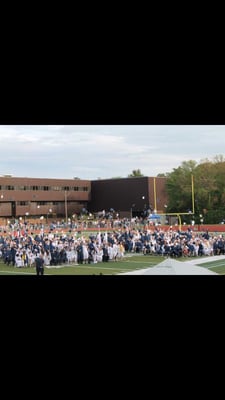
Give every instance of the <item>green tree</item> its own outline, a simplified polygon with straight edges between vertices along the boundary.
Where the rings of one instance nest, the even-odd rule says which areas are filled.
[[[133,170],[131,175],[130,173],[128,176],[129,178],[132,177],[130,178],[135,177],[139,177],[144,176],[141,172],[141,170],[139,169],[135,170]]]
[[[194,173],[196,168],[197,163],[191,159],[190,161],[186,161],[182,162],[181,166],[173,170],[173,172],[168,174],[167,182],[166,183],[166,187],[168,195],[169,200],[167,206],[167,212],[188,212],[192,210],[192,184],[191,177]]]
[[[200,205],[200,209],[203,209],[205,214],[204,221],[208,223],[217,223],[225,218],[225,210],[224,206],[225,202],[225,183],[224,179],[225,173],[225,160],[223,156],[219,155],[214,158],[212,162],[208,160],[202,160],[196,171],[197,174],[198,188],[196,191],[196,200]]]
[[[168,177],[169,173],[160,173],[156,175],[158,176],[156,177],[166,177],[164,178]]]
[[[207,159],[201,160],[199,164],[192,160],[183,162],[180,166],[167,175],[167,180],[166,185],[168,197],[167,212],[188,212],[188,210],[193,211],[193,199],[194,201],[195,220],[197,224],[203,216],[204,223],[218,223],[225,218],[225,160],[223,155],[216,156],[212,161]],[[183,216],[182,220],[186,222],[190,222],[189,216]],[[192,194],[192,192],[192,177],[193,175],[194,189]]]

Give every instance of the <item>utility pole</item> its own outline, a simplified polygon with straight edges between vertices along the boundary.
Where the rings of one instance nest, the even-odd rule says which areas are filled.
[[[192,173],[191,177],[191,181],[192,195],[192,211],[193,215],[195,213],[194,200],[194,178]]]
[[[68,218],[67,203],[67,192],[65,189],[65,213],[66,225],[68,222]]]
[[[133,217],[133,209],[135,206],[135,204],[133,204],[131,205],[130,214],[130,219],[134,218]]]

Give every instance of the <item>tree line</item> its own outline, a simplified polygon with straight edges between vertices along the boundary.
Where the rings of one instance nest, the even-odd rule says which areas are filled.
[[[206,158],[198,163],[194,160],[184,161],[178,168],[174,168],[171,173],[163,174],[159,175],[167,177],[166,184],[166,188],[168,197],[167,212],[191,212],[194,204],[194,221],[199,224],[202,221],[207,224],[214,223],[219,223],[225,220],[225,158],[221,155],[216,155],[212,161]],[[186,216],[182,216],[182,221],[189,223],[192,217]]]
[[[158,174],[157,177],[166,177],[166,189],[168,200],[165,212],[172,213],[190,213],[190,215],[182,215],[182,221],[188,223],[194,219],[195,223],[199,224],[200,223],[208,224],[225,222],[225,159],[223,155],[217,155],[210,161],[208,158],[201,160],[198,164],[195,160],[183,161],[178,168],[174,168],[172,172],[163,174]],[[144,176],[139,169],[133,171],[128,177]],[[192,213],[194,205],[194,216]]]

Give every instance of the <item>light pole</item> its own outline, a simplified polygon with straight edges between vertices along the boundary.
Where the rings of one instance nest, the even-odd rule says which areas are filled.
[[[203,224],[204,218],[203,220],[203,215],[201,214],[199,215],[200,219],[200,228],[202,229],[201,225]]]
[[[26,212],[24,218],[24,224],[26,224],[26,216],[27,218],[29,216],[29,212]]]
[[[4,197],[4,196],[2,193],[0,197],[1,199],[2,201]]]
[[[135,204],[132,204],[131,207],[130,214],[131,220],[133,217],[133,209],[135,206]]]
[[[51,208],[48,210],[47,217],[47,221],[46,221],[48,225],[48,217],[49,213],[52,213],[52,209]]]
[[[44,216],[41,216],[40,219],[40,223],[43,228],[43,224]]]
[[[40,208],[40,205],[37,205],[37,209],[38,211],[36,213],[36,219],[38,217],[39,213],[38,212]]]
[[[154,197],[154,208],[156,211],[157,205],[157,201],[156,186],[156,179],[154,176],[153,181],[153,187],[154,191],[153,189]]]
[[[66,225],[68,222],[68,216],[67,201],[67,190],[65,190],[65,213]]]
[[[144,204],[143,207],[143,217],[144,219],[147,215],[146,204]],[[145,196],[143,194],[142,199],[143,200],[145,200]]]

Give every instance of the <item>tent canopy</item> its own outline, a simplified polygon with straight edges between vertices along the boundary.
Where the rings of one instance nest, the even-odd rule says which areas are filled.
[[[160,219],[160,215],[156,214],[152,214],[147,218],[150,219]]]

